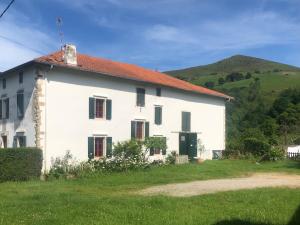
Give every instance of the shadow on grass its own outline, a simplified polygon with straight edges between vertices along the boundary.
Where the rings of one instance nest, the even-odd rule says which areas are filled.
[[[228,220],[220,221],[214,224],[215,225],[270,225],[272,224],[262,223],[256,223],[248,221],[236,219],[232,220]],[[294,214],[290,221],[287,225],[299,225],[300,223],[300,205]]]

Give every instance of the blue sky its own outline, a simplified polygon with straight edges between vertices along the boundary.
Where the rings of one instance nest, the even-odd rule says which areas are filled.
[[[140,0],[16,0],[10,9],[0,21],[0,72],[38,56],[58,50],[61,46],[55,19],[59,16],[63,18],[64,42],[75,44],[79,52],[87,54],[140,65],[152,69],[163,71],[211,63],[229,56],[237,54],[242,54],[264,58],[294,65],[300,66],[300,0]],[[1,11],[10,0],[0,0],[0,7]]]

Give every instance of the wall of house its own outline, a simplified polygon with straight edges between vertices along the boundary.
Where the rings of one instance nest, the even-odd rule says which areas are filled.
[[[168,153],[172,151],[179,151],[179,131],[181,131],[181,111],[187,111],[191,112],[191,131],[196,132],[207,150],[206,157],[211,159],[211,150],[223,150],[225,147],[225,103],[223,99],[185,92],[169,88],[162,87],[162,97],[156,97],[156,88],[157,86],[115,78],[102,76],[98,74],[77,71],[54,67],[52,70],[47,73],[45,81],[45,97],[46,123],[45,127],[46,133],[46,168],[50,168],[51,158],[58,156],[62,156],[69,150],[79,160],[87,160],[88,156],[88,137],[95,135],[106,135],[112,137],[114,143],[118,141],[124,141],[131,138],[131,121],[139,119],[149,121],[150,123],[150,136],[157,135],[161,135],[167,137]],[[102,96],[112,100],[112,120],[89,119],[89,97]],[[145,107],[136,107],[136,87],[146,88]],[[154,105],[160,105],[163,107],[162,114],[162,125],[154,125]]]
[[[3,89],[2,84],[2,79],[0,82],[0,96],[2,100],[8,97],[9,99],[9,119],[4,119],[0,120],[0,146],[3,147],[2,136],[7,136],[8,147],[13,147],[13,142],[14,138],[17,134],[23,134],[26,138],[26,145],[28,146],[35,147],[35,135],[34,110],[34,100],[35,78],[35,70],[32,68],[28,68],[23,71],[23,82],[21,85],[19,82],[19,71],[15,71],[4,75],[5,80],[6,78],[6,87],[7,88]],[[24,110],[25,114],[23,119],[19,119],[17,115],[17,91],[24,90]]]

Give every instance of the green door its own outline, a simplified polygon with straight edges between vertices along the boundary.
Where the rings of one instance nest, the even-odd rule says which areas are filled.
[[[197,157],[197,133],[179,133],[179,154],[182,155],[188,155],[189,158],[192,159],[195,157]]]

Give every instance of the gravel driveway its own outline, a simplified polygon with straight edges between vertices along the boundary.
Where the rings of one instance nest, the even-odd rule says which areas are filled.
[[[296,175],[276,173],[258,173],[248,177],[239,178],[221,179],[210,180],[200,181],[196,181],[185,183],[167,184],[169,185],[154,186],[143,190],[139,192],[139,194],[146,195],[163,195],[179,197],[185,197],[219,192],[246,189],[250,189],[266,187],[283,187],[300,188],[300,175]]]

